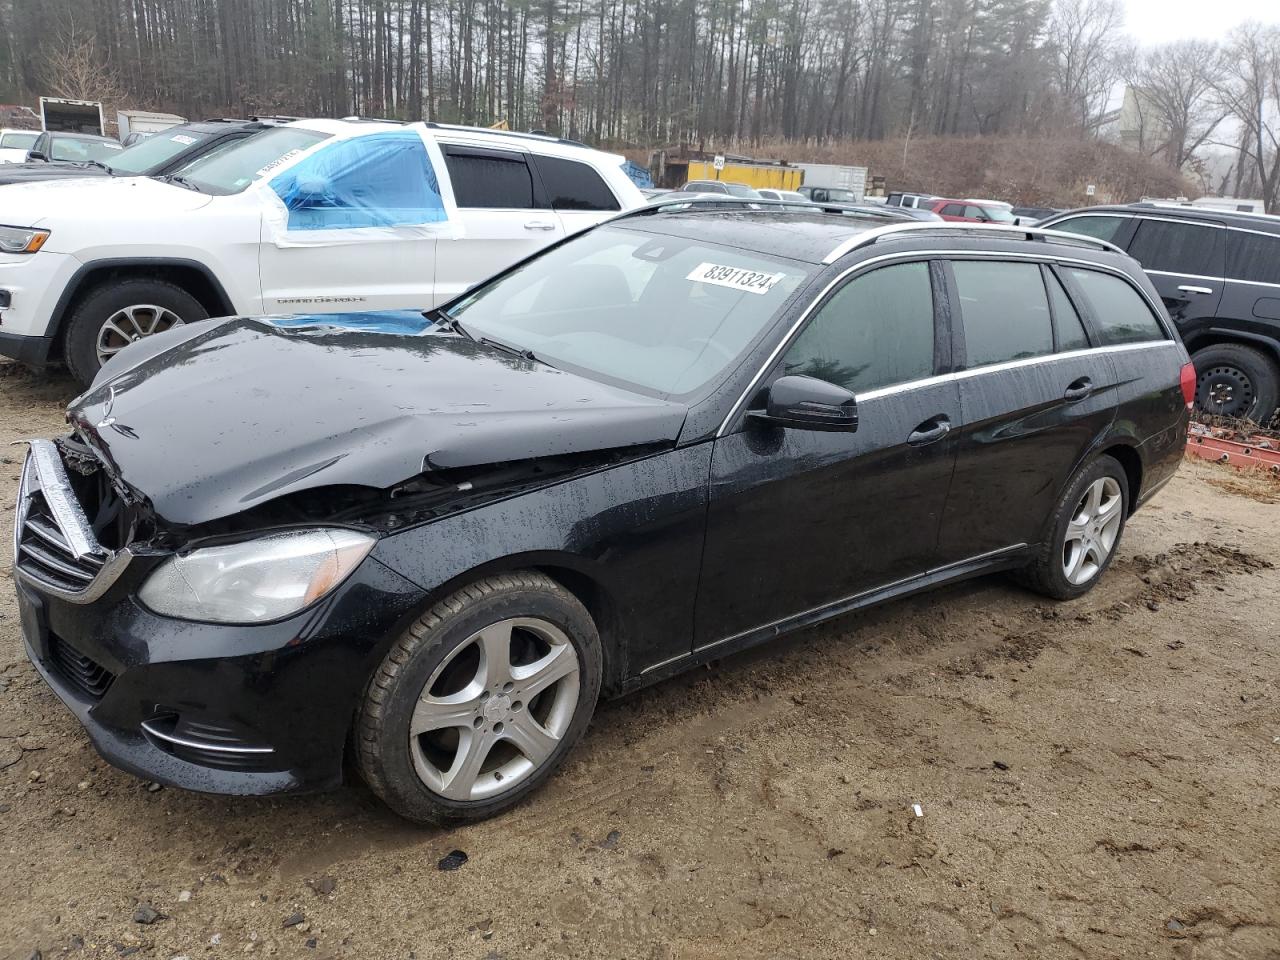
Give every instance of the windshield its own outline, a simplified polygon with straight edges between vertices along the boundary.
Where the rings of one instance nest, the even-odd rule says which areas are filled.
[[[758,199],[760,195],[752,188],[744,184],[722,181],[723,186],[730,195],[737,197]]]
[[[146,175],[167,163],[194,145],[209,138],[207,134],[197,133],[185,128],[176,128],[148,136],[123,150],[109,161],[114,173],[124,175]]]
[[[194,160],[176,173],[184,182],[204,192],[223,195],[241,192],[255,180],[266,175],[294,156],[329,138],[331,134],[295,127],[276,127],[234,143],[227,147]]]
[[[118,155],[122,150],[122,146],[117,142],[105,140],[84,139],[54,136],[51,140],[51,154],[50,159],[58,161],[80,162],[93,161],[103,162]]]
[[[994,206],[988,206],[982,208],[990,220],[997,223],[1014,223],[1017,218],[1008,210],[1002,207]]]
[[[695,240],[606,226],[560,246],[461,299],[447,313],[475,338],[487,337],[508,346],[531,351],[541,360],[625,383],[666,397],[697,391],[734,362],[765,329],[792,292],[807,278],[812,266]]]
[[[0,138],[0,148],[21,149],[29,150],[34,144],[39,134],[38,132],[14,132],[3,134]]]

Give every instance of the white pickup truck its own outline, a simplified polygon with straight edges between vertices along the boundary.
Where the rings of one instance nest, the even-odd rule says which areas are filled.
[[[646,201],[622,169],[623,158],[554,137],[433,124],[351,120],[302,120],[270,129],[205,156],[167,177],[72,179],[6,186],[0,236],[0,354],[37,365],[62,359],[81,383],[89,383],[102,363],[131,342],[182,323],[213,316],[430,308],[565,236]]]

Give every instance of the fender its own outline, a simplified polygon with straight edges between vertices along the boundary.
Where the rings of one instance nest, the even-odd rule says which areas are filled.
[[[63,322],[77,293],[83,288],[87,277],[94,272],[133,269],[176,268],[193,270],[200,274],[209,285],[219,309],[230,315],[235,312],[234,306],[223,285],[205,263],[185,258],[133,257],[99,259],[87,262],[77,269],[63,290],[52,312],[46,336],[52,339],[57,337]],[[218,315],[216,310],[211,312],[212,317]]]
[[[1264,347],[1274,360],[1280,363],[1280,339],[1263,334],[1254,333],[1233,327],[1229,328],[1217,326],[1211,326],[1192,335],[1191,339],[1193,343],[1204,337],[1215,336],[1225,340],[1250,343]],[[1199,345],[1194,349],[1202,349]]]

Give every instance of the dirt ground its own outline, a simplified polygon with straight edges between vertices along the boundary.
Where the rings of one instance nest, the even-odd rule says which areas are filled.
[[[982,579],[841,621],[603,707],[567,768],[529,802],[502,818],[450,833],[419,830],[393,817],[359,784],[325,796],[257,800],[223,799],[152,787],[99,761],[75,721],[24,659],[11,589],[0,590],[0,957],[226,957],[249,954],[313,958],[876,958],[1067,957],[1280,958],[1280,565],[1280,502],[1275,485],[1191,461],[1129,528],[1119,559],[1100,588],[1072,604],[1046,603],[998,578]],[[0,368],[0,441],[58,432],[70,385]],[[2,447],[0,509],[10,516],[21,448]],[[437,863],[456,848],[470,857],[458,871],[443,872]],[[141,904],[160,913],[149,925],[133,919]]]

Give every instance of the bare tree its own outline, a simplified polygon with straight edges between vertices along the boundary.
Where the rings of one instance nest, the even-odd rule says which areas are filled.
[[[93,39],[72,31],[67,34],[58,47],[49,52],[44,67],[42,81],[53,95],[69,99],[98,100],[110,103],[118,102],[124,95],[119,79],[101,55]]]
[[[1051,53],[1055,85],[1073,119],[1083,129],[1096,129],[1106,113],[1109,98],[1120,73],[1120,57],[1124,49],[1122,31],[1124,16],[1120,0],[1057,0],[1050,15],[1047,28],[1047,44]]]
[[[1249,22],[1233,31],[1224,49],[1221,60],[1222,75],[1213,87],[1223,107],[1241,127],[1240,154],[1237,181],[1243,179],[1246,168],[1250,168],[1255,182],[1259,184],[1266,211],[1273,212],[1280,208],[1280,28]]]
[[[1180,170],[1187,166],[1198,149],[1207,142],[1229,114],[1213,93],[1222,80],[1222,63],[1216,43],[1199,40],[1185,40],[1148,49],[1135,57],[1125,72],[1125,78],[1131,88],[1144,125],[1141,148],[1151,155],[1161,155],[1173,167]]]

